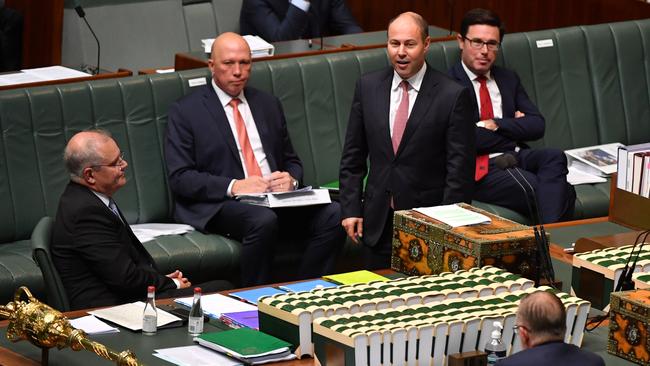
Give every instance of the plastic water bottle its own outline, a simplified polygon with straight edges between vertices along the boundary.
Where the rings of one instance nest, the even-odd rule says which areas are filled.
[[[144,308],[143,315],[142,333],[145,335],[155,335],[157,330],[157,310],[155,304],[155,286],[148,286],[147,301]]]
[[[493,322],[494,330],[492,331],[490,340],[486,343],[485,347],[485,351],[487,354],[487,365],[493,365],[500,360],[506,357],[506,346],[502,343],[501,336],[503,327],[500,321]]]
[[[189,314],[188,325],[188,333],[193,336],[199,336],[203,331],[204,320],[202,307],[201,304],[201,288],[197,286],[194,290],[194,294],[193,303]]]

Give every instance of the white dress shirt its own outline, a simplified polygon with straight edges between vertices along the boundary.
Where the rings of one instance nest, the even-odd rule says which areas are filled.
[[[400,85],[403,80],[395,70],[394,72],[391,86],[390,95],[389,124],[391,139],[393,134],[393,129],[397,110],[401,102],[403,92]],[[408,93],[409,97],[409,102],[408,115],[410,115],[420,89],[427,66],[425,62],[420,70],[410,78],[405,80],[409,83]]]
[[[485,75],[487,79],[486,85],[489,93],[492,104],[494,118],[499,119],[503,118],[502,104],[502,100],[500,92],[497,84],[495,80],[491,77],[491,73],[489,71]],[[475,94],[476,99],[479,110],[479,117],[481,112],[480,109],[481,104],[480,99],[480,94],[479,90],[480,86],[480,83],[477,79],[478,76],[471,71],[462,61],[461,64],[466,73],[474,88]]]
[[[297,7],[306,13],[307,13],[310,7],[310,2],[309,2],[302,0],[289,0],[289,3]]]

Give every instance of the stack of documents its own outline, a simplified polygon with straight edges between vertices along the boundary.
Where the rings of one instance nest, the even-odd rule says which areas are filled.
[[[258,330],[259,326],[258,310],[253,310],[251,311],[236,312],[226,313],[222,313],[220,320],[227,325],[232,328],[239,328],[246,327]]]
[[[138,302],[130,303],[102,309],[90,311],[88,313],[97,317],[119,325],[134,331],[140,331],[142,328],[142,316],[145,304],[146,303],[140,301]],[[159,328],[179,326],[182,325],[182,319],[158,308],[157,311],[157,327]]]
[[[297,356],[290,351],[291,344],[267,334],[248,328],[240,328],[225,331],[202,334],[201,336],[194,338],[200,345],[217,351],[242,361],[247,364],[257,364],[295,359]]]
[[[623,144],[619,143],[612,143],[573,149],[565,151],[569,166],[569,173],[566,180],[572,185],[607,182],[604,178],[617,171],[617,150]]]
[[[487,216],[464,208],[454,204],[450,205],[445,205],[430,207],[415,208],[414,210],[427,216],[444,223],[452,227],[490,223],[491,219]]]
[[[195,230],[192,226],[184,224],[160,223],[148,223],[144,224],[140,224],[130,225],[130,227],[140,242],[143,243],[152,240],[156,237],[167,235],[179,235]]]
[[[86,334],[93,335],[102,334],[115,333],[119,332],[119,329],[111,326],[92,315],[82,317],[78,318],[69,320],[70,324],[75,328],[83,330]]]
[[[204,314],[214,319],[219,319],[223,313],[258,310],[256,306],[219,294],[211,294],[209,295],[203,295],[201,298],[202,306]],[[193,297],[187,297],[183,298],[178,298],[174,300],[177,303],[185,306],[191,308],[193,301]]]
[[[158,349],[156,349],[153,355],[176,365],[189,366],[232,366],[243,365],[242,362],[228,357],[210,349],[195,345],[190,346],[186,346]]]
[[[18,72],[6,73],[0,75],[0,86],[10,85],[57,80],[82,77],[90,77],[90,74],[62,66],[49,66],[47,67],[28,69],[24,69]]]
[[[284,207],[293,207],[313,205],[330,203],[331,201],[329,193],[327,189],[311,189],[311,187],[306,187],[298,190],[283,192],[266,193],[239,195],[235,197],[242,202],[250,204],[273,208]]]
[[[259,288],[254,289],[235,292],[230,293],[230,296],[233,296],[252,304],[257,305],[259,299],[265,296],[270,296],[282,293],[286,293],[286,291],[272,287],[263,287]]]

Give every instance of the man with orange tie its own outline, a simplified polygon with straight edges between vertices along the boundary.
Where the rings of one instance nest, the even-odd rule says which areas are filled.
[[[292,208],[272,209],[239,202],[235,198],[239,194],[289,191],[299,187],[302,176],[302,164],[291,145],[282,108],[278,98],[246,85],[251,69],[251,55],[249,46],[242,37],[234,33],[224,33],[215,39],[208,65],[213,76],[210,84],[177,101],[170,107],[165,147],[165,157],[168,169],[169,183],[175,199],[175,217],[177,221],[189,224],[202,231],[220,234],[242,242],[240,286],[251,286],[270,282],[270,268],[275,246],[281,238],[300,239],[304,252],[298,273],[298,278],[312,278],[327,274],[345,237],[340,227],[340,209],[337,203]]]
[[[350,238],[365,245],[368,268],[386,268],[390,266],[393,220],[393,211],[469,201],[472,193],[475,154],[471,97],[468,89],[461,86],[448,76],[434,69],[424,61],[429,46],[428,25],[418,13],[406,12],[389,22],[387,51],[392,66],[363,75],[357,82],[348,124],[340,168],[340,199],[343,217],[342,224]],[[364,178],[367,174],[367,183],[364,188]]]
[[[496,167],[494,158],[504,153],[512,154],[517,159],[517,166],[536,191],[542,222],[549,223],[572,217],[575,201],[575,191],[565,178],[568,172],[565,154],[561,150],[548,148],[538,149],[529,149],[525,142],[541,138],[544,134],[545,122],[543,117],[527,95],[517,74],[510,70],[494,65],[504,33],[504,28],[497,14],[485,9],[473,9],[466,14],[461,22],[461,32],[457,37],[462,59],[449,70],[449,74],[471,90],[477,107],[475,113],[477,150],[474,199],[510,208],[525,215],[529,215],[527,201],[523,191],[507,172]]]

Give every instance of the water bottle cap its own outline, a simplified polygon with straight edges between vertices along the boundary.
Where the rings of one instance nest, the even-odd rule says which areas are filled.
[[[195,287],[194,289],[194,293],[201,293],[201,288],[199,287]]]
[[[148,286],[148,292],[155,292],[155,286]]]

